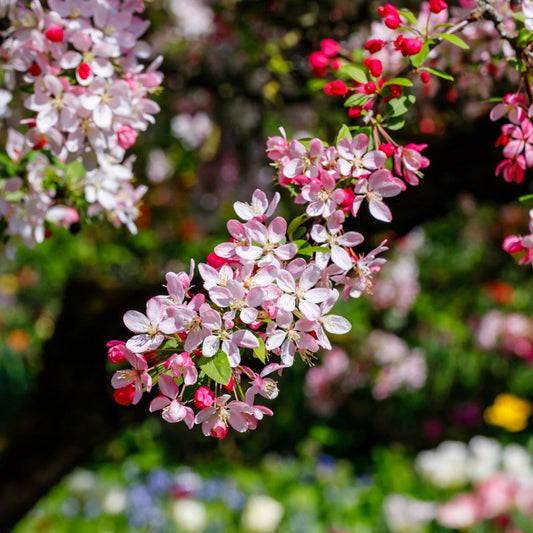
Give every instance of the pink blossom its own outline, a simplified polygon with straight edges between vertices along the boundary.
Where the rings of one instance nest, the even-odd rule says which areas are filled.
[[[368,200],[370,213],[377,219],[386,222],[392,221],[392,214],[389,208],[383,201],[383,197],[392,197],[398,195],[402,190],[402,186],[399,180],[391,175],[390,171],[383,169],[374,172],[366,179],[360,179],[354,188],[355,196],[352,206],[352,215],[356,217],[363,199]]]
[[[251,406],[244,402],[238,401],[232,401],[228,403],[231,395],[228,394],[216,397],[214,405],[203,409],[197,414],[195,420],[196,424],[201,424],[204,436],[213,436],[222,439],[226,436],[228,424],[237,431],[242,433],[249,429],[249,423],[247,415],[255,415]],[[225,427],[226,431],[222,428]]]
[[[152,400],[149,407],[150,412],[158,411],[162,409],[162,418],[169,423],[176,423],[183,420],[190,429],[193,428],[195,415],[192,409],[186,406],[177,399],[179,393],[179,389],[174,379],[170,376],[166,374],[161,374],[158,383],[161,395]]]
[[[343,176],[364,177],[368,176],[371,172],[380,168],[383,166],[387,158],[386,154],[379,150],[374,150],[368,151],[369,140],[366,134],[361,133],[357,135],[351,140],[344,138],[338,142],[337,149],[339,157],[338,162],[338,167],[339,171]]]
[[[157,348],[161,345],[165,338],[165,334],[171,334],[175,332],[174,320],[165,317],[163,304],[156,298],[152,298],[147,302],[146,309],[146,315],[134,310],[126,312],[123,318],[124,323],[129,330],[137,334],[127,341],[126,346],[133,352],[138,353],[152,350]]]
[[[413,143],[409,143],[405,147],[401,146],[397,147],[394,153],[394,166],[395,172],[403,177],[408,184],[413,185],[418,185],[419,181],[419,178],[423,176],[421,169],[426,168],[429,164],[429,159],[421,155],[422,150],[426,148],[427,144],[422,144],[418,145]]]
[[[195,384],[198,378],[198,373],[195,364],[192,360],[188,352],[183,352],[179,354],[173,354],[165,363],[165,368],[171,370],[173,376],[178,379],[183,376],[183,383],[186,385],[191,385]]]
[[[129,386],[133,386],[134,392],[131,402],[134,405],[140,401],[144,388],[149,393],[152,387],[152,378],[148,372],[148,364],[143,356],[126,349],[123,353],[125,358],[131,365],[133,369],[119,370],[113,374],[111,382],[112,386],[116,389],[123,389]]]

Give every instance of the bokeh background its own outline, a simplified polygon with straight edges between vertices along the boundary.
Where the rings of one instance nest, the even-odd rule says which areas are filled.
[[[331,141],[346,117],[342,104],[323,95],[306,59],[326,36],[352,47],[364,41],[377,4],[352,1],[153,0],[146,9],[151,26],[146,38],[156,55],[163,54],[164,90],[156,97],[163,111],[134,147],[137,181],[150,185],[135,236],[104,226],[86,226],[77,236],[61,229],[34,250],[20,249],[15,260],[0,262],[0,530],[22,532],[148,531],[167,532],[406,532],[451,530],[434,521],[435,505],[474,491],[481,480],[530,473],[533,444],[528,422],[533,396],[532,274],[500,249],[503,236],[527,229],[527,208],[516,200],[529,187],[508,184],[496,177],[498,126],[489,122],[484,96],[443,84],[421,98],[404,133],[405,139],[429,143],[425,153],[432,161],[420,186],[389,202],[395,218],[390,226],[359,216],[353,227],[365,234],[369,249],[386,237],[392,244],[389,259],[371,297],[339,305],[354,327],[310,368],[300,361],[279,380],[280,396],[271,403],[275,414],[250,435],[229,434],[221,443],[148,415],[148,401],[127,409],[113,403],[105,342],[128,337],[120,317],[129,309],[143,309],[147,298],[159,292],[166,272],[187,269],[191,258],[202,262],[216,243],[226,239],[225,225],[235,200],[247,200],[258,186],[271,193],[273,172],[265,153],[265,140],[283,126],[291,137],[317,136]],[[525,504],[492,509],[475,531],[532,531],[533,496]],[[286,196],[281,205],[286,216],[299,213]],[[495,487],[496,500],[507,494],[507,484]],[[502,78],[494,89],[503,95],[507,81]]]

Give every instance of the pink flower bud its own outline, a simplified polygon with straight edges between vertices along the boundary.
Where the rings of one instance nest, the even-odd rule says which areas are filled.
[[[209,388],[205,386],[200,386],[196,391],[194,397],[194,405],[199,409],[203,409],[212,406],[214,402],[215,398],[214,394]]]
[[[220,440],[222,440],[226,437],[228,430],[227,426],[226,425],[223,421],[219,420],[217,420],[211,429],[210,434],[211,436],[216,438]]]
[[[502,245],[502,249],[510,253],[517,253],[522,251],[525,249],[523,245],[519,236],[514,235],[510,235],[504,239]]]
[[[46,37],[52,42],[54,42],[58,43],[63,41],[64,39],[64,33],[63,28],[57,25],[51,25],[45,33]]]
[[[128,149],[135,144],[137,136],[137,132],[128,125],[123,125],[117,132],[117,139],[118,145],[124,149]]]
[[[106,343],[106,347],[108,348],[108,358],[112,363],[117,364],[125,361],[126,359],[124,353],[125,346],[125,342],[118,340],[112,340]]]

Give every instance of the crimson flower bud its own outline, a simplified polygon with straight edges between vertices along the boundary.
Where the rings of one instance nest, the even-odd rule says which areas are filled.
[[[106,347],[108,348],[108,358],[112,363],[117,364],[126,361],[126,358],[124,354],[125,342],[118,340],[111,340],[106,343]]]
[[[395,150],[393,145],[389,143],[383,143],[379,146],[379,150],[383,152],[388,156],[386,157],[391,157],[394,153]]]
[[[224,388],[227,390],[231,392],[233,389],[235,385],[234,379],[232,375],[227,385],[224,385]]]
[[[437,14],[444,10],[448,8],[448,7],[447,3],[443,0],[429,0],[430,11],[435,14]]]
[[[353,106],[348,109],[348,116],[351,118],[357,118],[361,115],[362,109],[362,107],[360,106]]]
[[[337,70],[341,67],[341,63],[339,59],[337,58],[333,58],[332,60],[331,58],[330,65],[331,69],[336,70]]]
[[[90,66],[86,63],[81,63],[77,68],[77,72],[80,77],[82,80],[86,80],[91,75],[92,71]]]
[[[214,402],[215,398],[214,394],[209,388],[205,386],[200,386],[196,391],[194,397],[194,405],[199,409],[203,409],[212,406]]]
[[[383,69],[382,63],[379,59],[371,58],[367,58],[364,60],[364,64],[368,69],[370,73],[373,77],[378,77],[382,75]]]
[[[228,263],[228,259],[218,256],[215,252],[211,252],[207,257],[207,264],[212,267],[216,269]]]
[[[398,9],[394,6],[390,4],[386,4],[383,6],[379,6],[378,11],[379,15],[383,18],[385,25],[389,28],[394,30],[398,28],[400,24],[400,17]]]
[[[366,43],[364,48],[371,54],[373,54],[379,51],[384,47],[385,43],[385,42],[379,39],[371,39]]]
[[[62,42],[64,38],[64,33],[63,28],[57,25],[51,25],[45,33],[45,35],[50,41],[58,43],[58,42]]]
[[[341,208],[344,213],[348,213],[351,210],[355,196],[353,189],[348,188],[344,189],[343,188],[344,197]]]
[[[374,94],[377,88],[376,84],[373,82],[367,82],[364,86],[364,92],[367,94]]]
[[[340,80],[336,80],[327,84],[324,88],[325,93],[331,96],[343,96],[347,93],[348,89],[346,84]]]
[[[323,52],[319,51],[315,51],[310,54],[309,59],[309,63],[313,70],[314,74],[318,76],[322,76],[326,74],[326,68],[329,63],[329,59]]]
[[[321,50],[325,55],[329,57],[333,57],[337,55],[339,50],[339,46],[337,42],[331,38],[327,38],[322,40],[320,44],[321,46]]]
[[[390,94],[391,98],[397,98],[401,96],[403,89],[402,85],[393,84],[389,86]]]
[[[41,74],[43,72],[42,71],[40,67],[37,63],[33,63],[28,69],[28,73],[32,75],[33,76],[37,76]]]
[[[113,395],[114,399],[118,404],[126,406],[131,404],[133,400],[135,393],[135,385],[132,383],[126,386],[115,390]]]
[[[425,71],[422,71],[420,74],[420,78],[422,82],[426,84],[427,83],[430,81],[430,76],[429,72]]]

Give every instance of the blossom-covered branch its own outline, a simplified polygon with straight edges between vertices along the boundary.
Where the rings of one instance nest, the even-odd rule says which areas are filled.
[[[93,217],[102,214],[116,226],[125,225],[134,233],[139,201],[146,191],[145,186],[133,186],[132,158],[125,159],[126,151],[134,145],[138,134],[146,129],[160,108],[150,97],[161,85],[162,75],[157,71],[159,59],[146,68],[138,61],[149,57],[149,47],[139,39],[150,24],[136,15],[144,11],[143,0],[118,0],[110,2],[90,2],[79,0],[50,0],[45,7],[36,0],[30,3],[11,1],[8,8],[10,27],[0,47],[0,64],[4,84],[2,118],[11,116],[10,102],[25,109],[26,118],[9,125],[6,144],[6,154],[0,157],[0,221],[2,233],[31,247],[44,239],[46,227],[53,224],[71,227],[79,222],[81,216]]]

